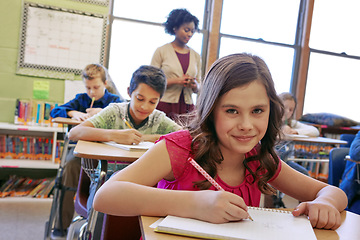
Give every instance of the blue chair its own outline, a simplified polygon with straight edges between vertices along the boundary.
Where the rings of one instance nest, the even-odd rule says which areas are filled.
[[[329,158],[329,172],[328,183],[334,186],[335,186],[339,187],[345,168],[346,162],[345,158],[349,153],[349,148],[347,147],[341,147],[339,148],[334,148],[330,151]],[[360,214],[360,196],[357,196],[353,201],[350,207],[349,206],[345,209],[354,213]]]
[[[342,177],[345,167],[345,163],[346,164],[345,158],[349,153],[349,148],[347,147],[342,147],[338,148],[332,148],[329,154],[329,166],[328,183],[334,186],[335,186],[339,187],[340,181]]]
[[[351,144],[355,137],[355,134],[341,134],[340,136],[340,140],[348,141],[347,142],[347,144],[346,145],[342,145],[342,147],[347,147],[349,148]]]

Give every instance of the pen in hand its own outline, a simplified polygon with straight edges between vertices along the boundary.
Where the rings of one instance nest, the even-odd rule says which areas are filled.
[[[208,174],[193,158],[189,157],[188,160],[207,180],[218,190],[220,191],[224,191],[224,189]],[[254,221],[252,217],[249,214],[249,219],[252,221]]]
[[[134,129],[132,127],[124,117],[123,120],[127,126],[131,129]]]
[[[93,97],[92,100],[90,107],[91,108],[92,108],[95,100],[95,97]]]

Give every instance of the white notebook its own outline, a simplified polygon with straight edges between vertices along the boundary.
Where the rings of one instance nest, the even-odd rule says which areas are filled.
[[[106,144],[123,149],[131,151],[145,151],[147,150],[155,144],[152,142],[140,142],[139,144],[135,145],[131,145],[121,144],[111,141],[109,142],[103,142]]]
[[[254,221],[248,220],[248,219],[236,222],[232,222],[220,224],[215,224],[199,220],[192,219],[173,216],[167,216],[157,226],[154,231],[200,238],[227,240],[249,239],[254,240],[305,240],[317,240],[310,222],[306,216],[295,217],[288,211],[273,209],[259,208],[249,207],[248,212]]]

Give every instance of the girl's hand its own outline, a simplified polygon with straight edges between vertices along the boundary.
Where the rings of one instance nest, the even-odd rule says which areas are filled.
[[[134,129],[123,129],[121,130],[114,130],[112,137],[111,136],[112,140],[118,143],[131,145],[132,144],[139,144],[142,140],[142,134],[138,131]]]
[[[214,223],[224,223],[232,221],[238,221],[249,217],[247,210],[247,206],[242,198],[232,193],[224,191],[219,191],[205,190],[203,191],[198,191],[194,192],[195,196],[194,202],[195,206],[191,209],[194,218]]]
[[[334,230],[338,228],[341,224],[341,219],[340,212],[333,206],[328,204],[320,203],[313,201],[311,202],[304,202],[299,204],[293,212],[292,211],[293,216],[299,216],[303,214],[307,215],[311,223],[312,227],[319,228],[330,229]]]

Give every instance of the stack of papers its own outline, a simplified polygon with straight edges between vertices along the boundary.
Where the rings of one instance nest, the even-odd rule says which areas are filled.
[[[133,151],[145,151],[147,150],[155,144],[152,142],[140,142],[139,144],[135,145],[131,145],[121,144],[111,141],[109,142],[103,142],[106,144],[116,147],[126,150]]]

